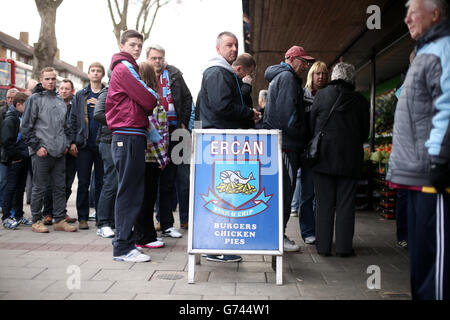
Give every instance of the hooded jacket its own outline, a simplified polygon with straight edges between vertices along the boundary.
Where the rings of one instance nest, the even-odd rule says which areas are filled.
[[[140,79],[139,72],[139,68],[134,59],[128,52],[121,52],[113,55],[110,68],[112,71],[105,108],[105,112],[108,128],[116,134],[134,134],[122,129],[138,129],[145,134],[149,125],[148,116],[152,114],[154,108],[157,104],[157,94],[151,89]]]
[[[264,114],[264,122],[263,127],[266,129],[278,129],[282,130],[282,147],[284,151],[289,151],[302,152],[306,142],[307,128],[305,124],[303,102],[303,97],[302,80],[287,63],[282,62],[278,65],[271,66],[266,69],[265,78],[269,85],[267,101]]]
[[[328,86],[318,91],[316,95],[310,111],[312,133],[315,135],[322,129],[332,107],[336,103],[335,108],[331,116],[323,130],[325,134],[321,140],[319,158],[319,162],[311,169],[315,172],[319,172],[327,174],[359,178],[363,159],[363,144],[368,138],[370,124],[369,109],[369,102],[360,94],[354,91],[354,86],[342,80],[337,80],[329,82]],[[338,101],[338,96],[342,94]]]
[[[20,131],[20,123],[22,115],[15,107],[11,106],[5,116],[1,129],[2,135],[1,134],[2,145],[1,162],[8,164],[14,161],[20,160],[29,156],[28,149],[21,136]]]
[[[108,128],[106,120],[105,111],[105,105],[109,86],[105,86],[100,92],[94,111],[94,118],[100,125],[98,132],[97,141],[104,143],[111,144],[112,140],[112,132]]]
[[[415,186],[432,186],[429,177],[431,159],[444,163],[450,163],[450,39],[450,19],[447,19],[429,28],[418,40],[416,50],[416,55],[407,73],[395,112],[392,150],[389,162],[389,167],[386,179],[398,185]]]
[[[67,107],[63,99],[57,95],[56,91],[49,91],[44,89],[41,84],[37,84],[33,94],[26,101],[20,130],[24,141],[28,146],[30,155],[34,155],[41,147],[45,148],[50,156],[59,158],[64,155],[66,148],[70,148],[70,134],[67,119]]]
[[[232,67],[222,56],[218,55],[208,61],[203,74],[201,87],[197,102],[196,108],[199,108],[199,115],[203,128],[234,129],[248,129],[248,122],[252,119],[254,114],[252,109],[244,105],[243,98],[237,77]]]

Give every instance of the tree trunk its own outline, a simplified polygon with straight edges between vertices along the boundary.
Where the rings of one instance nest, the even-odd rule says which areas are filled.
[[[41,18],[41,25],[40,34],[38,42],[34,44],[33,69],[33,73],[32,78],[39,79],[41,70],[46,67],[54,67],[54,60],[57,50],[57,44],[55,28],[56,18],[56,13],[57,9],[63,0],[35,0],[36,5]]]

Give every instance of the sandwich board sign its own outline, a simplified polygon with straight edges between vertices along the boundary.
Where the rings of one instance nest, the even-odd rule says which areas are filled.
[[[190,180],[189,241],[188,242],[189,265],[188,282],[193,284],[195,264],[200,262],[200,254],[214,254],[218,255],[237,254],[255,254],[276,256],[277,284],[282,284],[283,226],[282,207],[281,132],[277,130],[238,130],[194,129],[192,135],[192,146]]]

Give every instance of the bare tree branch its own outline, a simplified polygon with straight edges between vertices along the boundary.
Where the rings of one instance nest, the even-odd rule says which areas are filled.
[[[110,0],[106,0],[108,1],[108,6],[111,17],[114,27],[117,25],[112,9],[111,2]]]
[[[137,17],[136,22],[136,30],[138,30],[140,29],[139,26],[141,19],[143,13],[146,12],[146,9],[148,5],[148,1],[150,0],[143,0],[142,4]]]
[[[167,4],[172,0],[167,0],[163,1],[159,0],[138,0],[139,8],[136,20],[136,29],[144,35],[144,41],[148,38],[152,29],[154,25],[157,14],[160,8]],[[117,10],[118,14],[120,20],[117,20],[114,15],[111,0],[108,0],[108,5],[113,25],[113,31],[116,37],[118,44],[120,44],[120,37],[121,31],[124,31],[128,29],[127,22],[129,4],[129,0],[123,0],[123,5],[122,9],[120,9],[118,0],[114,0],[115,8]],[[150,12],[154,12],[151,18],[151,22],[149,27],[147,27],[149,20],[149,16]]]

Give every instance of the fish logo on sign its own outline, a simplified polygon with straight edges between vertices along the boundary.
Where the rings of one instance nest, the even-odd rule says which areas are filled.
[[[233,218],[241,218],[258,214],[269,208],[267,203],[273,195],[265,196],[265,189],[261,190],[260,179],[261,181],[260,168],[260,161],[215,161],[213,167],[213,181],[212,186],[208,190],[208,195],[201,195],[205,203],[204,207],[212,213]]]
[[[216,190],[221,193],[224,192],[228,194],[238,194],[240,193],[248,195],[256,192],[256,188],[248,183],[250,180],[254,180],[253,173],[250,173],[249,177],[246,179],[242,177],[240,171],[236,171],[234,172],[230,170],[227,170],[220,173],[220,179],[222,179],[222,183],[216,187]]]

